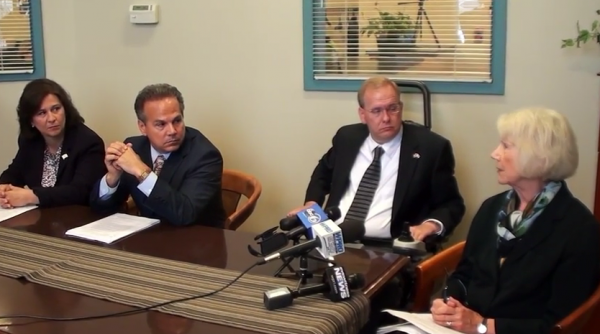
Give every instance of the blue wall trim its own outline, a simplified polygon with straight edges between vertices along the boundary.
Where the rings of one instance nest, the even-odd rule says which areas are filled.
[[[30,81],[36,79],[43,78],[46,76],[43,35],[42,9],[41,0],[30,0],[31,29],[32,37],[32,45],[34,68],[34,72],[26,74],[0,74],[0,82],[19,81]]]
[[[491,67],[492,79],[492,83],[424,81],[432,93],[447,94],[470,94],[493,95],[504,95],[505,91],[505,71],[507,20],[507,6],[508,0],[493,0],[492,33],[492,62]],[[304,66],[304,91],[357,91],[363,80],[316,80],[313,76],[313,5],[327,0],[303,0],[303,44]]]

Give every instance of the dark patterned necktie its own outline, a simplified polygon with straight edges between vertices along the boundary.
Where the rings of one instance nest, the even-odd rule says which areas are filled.
[[[373,154],[374,155],[372,163],[365,172],[360,182],[352,203],[346,215],[345,219],[351,220],[355,220],[363,222],[366,220],[376,190],[379,184],[381,171],[381,163],[380,158],[384,152],[383,147],[379,146],[374,149]]]
[[[160,173],[163,167],[164,163],[165,160],[163,155],[158,155],[154,162],[153,169],[154,173],[158,176]]]

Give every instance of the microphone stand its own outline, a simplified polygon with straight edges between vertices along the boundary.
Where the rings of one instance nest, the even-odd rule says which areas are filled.
[[[299,279],[297,289],[301,286],[307,284],[307,280],[313,278],[320,278],[324,275],[315,274],[308,269],[308,259],[324,263],[330,265],[334,262],[324,259],[308,254],[311,251],[307,251],[299,256],[292,256],[285,259],[283,263],[275,273],[274,276],[284,278],[291,278],[295,277]],[[296,257],[299,258],[299,270],[294,270],[290,265],[291,263]],[[299,237],[292,240],[294,246],[299,244]],[[288,273],[281,273],[287,267],[291,271]]]

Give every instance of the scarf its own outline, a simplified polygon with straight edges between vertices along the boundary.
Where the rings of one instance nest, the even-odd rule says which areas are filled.
[[[551,181],[545,185],[541,192],[532,200],[522,212],[517,211],[518,199],[515,191],[512,189],[507,193],[504,199],[504,204],[502,205],[497,218],[498,223],[497,230],[499,245],[499,252],[501,257],[506,257],[514,247],[516,243],[528,230],[538,216],[542,213],[545,208],[552,200],[562,186],[562,182]]]

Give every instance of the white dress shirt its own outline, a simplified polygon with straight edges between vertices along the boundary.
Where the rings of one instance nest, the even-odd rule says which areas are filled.
[[[341,217],[335,222],[339,224],[344,221],[346,215],[351,205],[363,176],[367,169],[373,161],[373,150],[378,146],[382,146],[384,152],[381,158],[381,168],[380,181],[373,198],[365,223],[366,232],[364,237],[377,238],[391,238],[391,225],[392,211],[398,174],[402,136],[402,128],[398,135],[388,142],[382,145],[379,144],[369,135],[361,146],[357,157],[351,170],[349,186],[340,201],[339,208],[341,212]],[[429,219],[428,221],[436,222],[441,228],[438,234],[443,233],[443,227],[442,223],[436,220]]]
[[[149,196],[153,189],[158,178],[158,176],[152,171],[142,182],[138,184],[137,188],[143,193],[147,196]],[[109,187],[106,180],[106,174],[102,179],[100,183],[99,191],[99,195],[100,199],[104,200],[110,198],[111,195],[115,193],[120,183],[120,180],[114,188]],[[151,156],[153,163],[155,162],[157,157],[162,154],[165,161],[169,158],[170,153],[160,153],[151,146]]]

